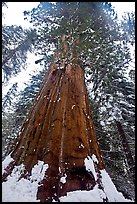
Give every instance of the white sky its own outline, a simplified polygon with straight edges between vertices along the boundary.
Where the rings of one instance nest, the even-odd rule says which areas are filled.
[[[125,12],[130,12],[135,11],[135,2],[111,2],[112,6],[116,8],[115,9],[118,13],[118,17],[121,17],[124,13]]]
[[[36,6],[40,3],[38,2],[8,2],[8,8],[2,8],[4,13],[5,13],[5,19],[3,19],[3,23],[7,25],[21,25],[23,27],[27,28],[31,25],[30,24],[27,20],[24,20],[24,18],[23,11],[28,10],[26,11],[33,9],[31,8],[38,7]]]
[[[33,26],[26,20],[24,20],[23,11],[28,10],[30,10],[35,7],[40,3],[38,2],[8,2],[8,8],[2,8],[2,12],[4,13],[4,18],[2,19],[2,23],[8,25],[20,25],[25,28],[30,28],[28,27]],[[34,69],[36,70],[40,68],[39,64],[37,65],[34,63],[38,58],[32,54],[29,55],[29,60],[27,69],[20,73],[17,77],[12,77],[14,78],[10,80],[8,86],[4,87],[3,90],[3,94],[5,95],[8,90],[12,85],[13,83],[18,82],[18,85],[20,89],[23,89],[23,84],[28,81],[30,77],[28,73],[32,73],[33,68]],[[128,12],[135,11],[135,2],[111,2],[113,7],[115,7],[115,8],[118,13],[118,17],[120,18],[124,13],[124,12]]]
[[[14,24],[21,25],[24,27],[28,27],[29,26],[29,22],[28,24],[27,20],[24,20],[23,11],[26,10],[30,10],[35,7],[40,3],[38,2],[8,2],[8,10],[7,8],[3,8],[3,11],[7,11],[5,16],[5,20],[4,18],[3,23],[6,23],[8,25]],[[119,17],[121,17],[122,16],[124,12],[128,12],[135,11],[135,2],[111,2],[112,6],[115,7],[115,8],[118,13]]]

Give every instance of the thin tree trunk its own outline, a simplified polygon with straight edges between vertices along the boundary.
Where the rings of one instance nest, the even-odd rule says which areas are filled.
[[[26,171],[30,173],[35,164],[37,164],[38,160],[44,161],[49,167],[45,173],[45,177],[40,184],[37,194],[37,198],[42,202],[49,202],[54,199],[58,201],[58,197],[66,194],[67,192],[75,190],[92,190],[96,183],[94,176],[86,170],[84,162],[85,158],[90,157],[94,154],[98,158],[98,163],[94,162],[96,172],[98,172],[98,183],[100,188],[102,188],[99,175],[99,170],[104,168],[104,163],[101,156],[99,147],[96,139],[96,135],[91,115],[87,92],[84,80],[84,72],[79,65],[68,65],[61,70],[58,65],[52,64],[48,72],[38,95],[37,96],[32,109],[22,129],[18,143],[11,155],[15,162],[12,163],[8,166],[7,171],[3,176],[3,181],[11,172],[15,165],[19,165],[23,163],[25,165]],[[65,175],[67,176],[65,184],[61,183],[60,180]]]
[[[120,122],[115,120],[116,122],[117,128],[119,133],[121,137],[123,147],[126,157],[129,168],[130,174],[132,175],[132,179],[135,185],[135,165],[131,152],[127,139],[122,126]]]

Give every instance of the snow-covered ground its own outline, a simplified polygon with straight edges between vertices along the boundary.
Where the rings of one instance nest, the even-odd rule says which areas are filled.
[[[2,202],[40,202],[36,197],[39,183],[44,177],[45,172],[48,168],[48,164],[44,164],[44,162],[42,161],[38,161],[37,165],[34,166],[32,170],[31,175],[29,179],[26,179],[22,178],[19,180],[21,173],[23,173],[24,169],[25,169],[23,164],[19,166],[17,166],[13,169],[12,174],[7,177],[7,181],[2,183]],[[106,171],[107,170],[101,170],[102,182],[104,188],[104,192],[100,189],[98,187],[98,183],[94,186],[93,190],[87,191],[83,190],[83,191],[79,190],[67,193],[67,196],[64,196],[60,197],[60,202],[103,202],[103,198],[108,198],[108,202],[134,202],[133,200],[125,199],[122,193],[118,192],[111,179]],[[92,171],[96,181],[97,177],[94,167],[94,162],[97,162],[95,155],[92,155],[92,158],[88,157],[85,160],[86,171]],[[5,159],[2,164],[2,169],[4,173],[6,166],[14,159],[12,159],[9,154]],[[55,202],[57,201],[52,201]]]

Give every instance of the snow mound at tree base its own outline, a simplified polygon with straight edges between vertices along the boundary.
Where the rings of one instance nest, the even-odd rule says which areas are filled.
[[[33,167],[30,178],[28,179],[23,178],[19,179],[21,175],[24,170],[24,168],[23,164],[15,167],[14,168],[11,174],[7,177],[7,181],[2,183],[2,202],[40,202],[40,200],[37,200],[37,192],[39,184],[39,183],[44,177],[45,172],[48,168],[48,164],[44,164],[44,162],[42,161],[38,161],[38,163]],[[104,190],[100,189],[99,188],[97,183],[92,190],[87,191],[83,190],[79,190],[70,192],[68,192],[66,196],[63,196],[59,198],[60,202],[105,202],[107,197],[107,202],[134,202],[133,200],[125,199],[122,193],[118,192],[110,177],[106,171],[104,170],[99,171],[101,172],[102,182]],[[3,172],[5,171],[5,167],[13,160],[9,155],[3,162],[2,166],[3,168]],[[58,202],[54,200],[53,200],[53,202]]]
[[[60,202],[105,202],[107,196],[108,200],[107,202],[134,202],[133,200],[125,199],[122,193],[118,192],[116,188],[111,179],[105,170],[101,170],[102,180],[102,181],[104,188],[104,192],[98,188],[98,185],[95,186],[93,190],[87,191],[77,191],[69,192],[68,191],[67,196],[64,196],[60,197]]]

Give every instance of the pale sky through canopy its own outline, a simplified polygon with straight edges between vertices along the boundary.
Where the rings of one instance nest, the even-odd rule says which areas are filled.
[[[7,8],[3,8],[3,11],[6,11],[5,20],[4,18],[3,23],[7,23],[5,24],[9,25],[13,24],[22,25],[22,27],[27,27],[29,26],[29,22],[26,20],[24,20],[23,11],[27,10],[31,10],[33,8],[38,6],[39,2],[8,2],[8,10]],[[124,12],[130,12],[135,11],[135,2],[111,2],[112,6],[115,7],[115,8],[118,13],[118,17],[120,17],[122,16]]]
[[[121,17],[122,16],[124,12],[130,12],[135,11],[135,2],[111,2],[112,6],[116,8],[115,9],[118,13],[119,17]]]
[[[8,2],[8,8],[3,8],[3,12],[5,13],[6,11],[5,18],[3,21],[6,25],[20,25],[25,28],[26,27],[27,29],[30,25],[30,23],[26,20],[24,20],[24,18],[23,11],[28,10],[32,10],[32,8],[37,7],[39,3],[40,2]]]
[[[5,24],[10,26],[11,25],[20,25],[24,28],[28,28],[33,25],[31,24],[26,20],[24,20],[24,18],[23,11],[28,10],[26,11],[30,10],[30,12],[33,8],[38,6],[39,2],[7,2],[8,8],[4,7],[3,6],[2,11],[4,14],[4,19],[3,17],[2,22],[3,26]],[[19,76],[11,78],[7,87],[4,87],[3,92],[5,95],[12,83],[18,82],[18,86],[23,88],[23,83],[25,83],[30,78],[29,75],[34,70],[35,70],[39,69],[40,65],[36,65],[35,62],[35,60],[37,60],[36,56],[34,54],[30,54],[29,57],[29,61],[27,67],[28,68],[17,75]],[[135,11],[135,2],[111,2],[112,6],[118,13],[118,18],[121,18],[125,11],[126,12],[130,12]]]

